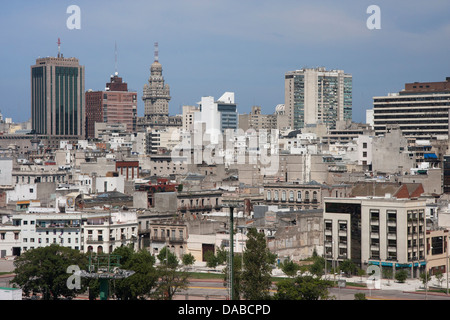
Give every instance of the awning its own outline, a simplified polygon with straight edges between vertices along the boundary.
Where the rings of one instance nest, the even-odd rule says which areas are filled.
[[[428,154],[424,154],[424,158],[427,159],[437,159],[437,158],[436,154],[432,153]]]

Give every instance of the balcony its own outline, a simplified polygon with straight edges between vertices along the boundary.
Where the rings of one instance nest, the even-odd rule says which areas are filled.
[[[95,237],[89,236],[88,236],[88,238],[86,242],[88,243],[86,244],[102,244],[104,243],[103,239],[104,238],[100,236],[96,239],[93,238]]]
[[[186,240],[182,237],[152,237],[149,239],[153,242],[161,242],[168,243],[166,242],[173,243],[184,243],[185,241]]]

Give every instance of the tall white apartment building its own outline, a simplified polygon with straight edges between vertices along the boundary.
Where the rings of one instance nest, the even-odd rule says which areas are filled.
[[[321,67],[319,68],[305,68],[294,71],[290,71],[285,74],[285,112],[288,116],[291,126],[295,130],[300,129],[312,125],[325,124],[328,129],[335,129],[337,121],[352,120],[352,75],[346,73],[342,70],[328,70]]]

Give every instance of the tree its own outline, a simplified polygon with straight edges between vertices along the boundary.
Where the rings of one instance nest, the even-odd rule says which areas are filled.
[[[353,300],[367,300],[365,293],[357,293],[354,295],[355,299]]]
[[[233,296],[235,300],[240,300],[241,296],[242,286],[242,255],[240,254],[234,254],[233,263]],[[229,280],[229,267],[227,263],[227,266],[223,269],[224,277],[224,286],[227,286]]]
[[[209,268],[215,269],[218,265],[218,259],[216,255],[211,251],[209,251],[205,253],[206,266]]]
[[[383,274],[384,278],[387,278],[388,279],[388,283],[390,286],[390,279],[392,279],[393,275],[393,269],[391,268],[383,268]]]
[[[280,269],[289,277],[295,277],[300,269],[300,266],[296,263],[290,260],[291,259],[287,259],[280,264]]]
[[[419,276],[425,288],[426,287],[428,286],[428,283],[431,279],[431,274],[428,272],[423,272],[425,273],[421,273],[420,276]]]
[[[61,297],[72,298],[83,291],[83,289],[70,289],[67,284],[67,280],[72,274],[67,272],[68,267],[74,265],[83,270],[87,265],[87,257],[79,251],[53,244],[54,245],[29,250],[25,252],[14,261],[15,271],[14,269],[15,276],[11,281],[20,287],[25,295],[40,293],[44,300],[57,300]]]
[[[118,247],[112,254],[123,254],[125,258],[121,259],[121,269],[133,271],[136,272],[129,277],[124,279],[115,280],[114,291],[115,295],[122,300],[132,300],[145,299],[151,296],[153,291],[155,288],[158,275],[155,266],[155,258],[146,250],[142,250],[135,252],[131,247]]]
[[[189,282],[188,278],[189,274],[186,272],[176,270],[179,266],[179,261],[175,254],[170,251],[167,247],[164,247],[158,255],[157,257],[161,263],[157,268],[158,280],[156,284],[156,290],[154,291],[152,296],[157,299],[172,300],[175,294],[181,290],[187,289]]]
[[[355,264],[350,259],[346,259],[340,263],[340,267],[342,271],[347,275],[345,276],[350,276],[356,272],[357,268]]]
[[[325,274],[324,273],[325,265],[326,261],[324,258],[317,255],[315,257],[313,254],[312,261],[313,259],[313,264],[312,264],[308,267],[308,271],[313,275],[320,277]]]
[[[444,279],[443,278],[443,272],[440,270],[436,270],[434,274],[440,285],[440,287],[442,287],[442,283]]]
[[[193,265],[194,265],[195,261],[196,261],[194,256],[190,253],[186,254],[185,253],[182,257],[182,263],[185,267],[189,267]]]
[[[398,271],[395,274],[395,279],[400,283],[404,283],[406,280],[408,276],[408,274],[406,270],[403,269]]]
[[[323,280],[317,277],[311,276],[299,276],[293,279],[286,279],[282,280],[277,283],[277,291],[274,295],[274,300],[326,300],[330,298],[328,289],[332,286],[332,282],[327,280]]]
[[[269,297],[271,286],[271,273],[273,264],[275,263],[276,255],[272,254],[267,247],[265,237],[263,233],[259,233],[255,228],[250,228],[247,235],[246,248],[243,255],[244,269],[242,273],[242,295],[245,300],[261,300],[266,299]]]

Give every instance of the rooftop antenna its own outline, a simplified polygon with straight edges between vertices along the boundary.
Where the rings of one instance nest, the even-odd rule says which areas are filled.
[[[57,41],[58,47],[58,58],[62,57],[61,56],[61,41],[59,37],[58,39],[58,43]]]
[[[118,73],[117,60],[118,60],[117,57],[117,42],[115,42],[115,75],[119,74]]]
[[[155,62],[159,62],[159,45],[157,41],[155,44]]]

